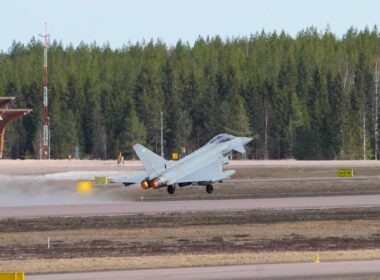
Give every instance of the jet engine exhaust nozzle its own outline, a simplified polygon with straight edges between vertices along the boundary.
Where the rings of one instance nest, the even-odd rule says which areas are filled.
[[[150,187],[155,189],[158,188],[158,182],[156,180],[152,180],[149,184],[149,188]]]
[[[149,184],[147,180],[143,180],[141,183],[141,187],[144,189],[148,189],[149,188]]]
[[[151,181],[149,183],[149,187],[156,189],[159,188],[166,186],[166,180],[162,177],[159,177],[155,178]]]

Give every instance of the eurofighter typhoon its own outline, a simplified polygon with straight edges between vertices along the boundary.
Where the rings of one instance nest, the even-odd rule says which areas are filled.
[[[223,171],[223,166],[229,163],[229,155],[234,151],[241,153],[246,153],[244,146],[252,140],[252,138],[244,137],[237,137],[227,134],[219,134],[202,147],[178,161],[168,161],[159,156],[145,147],[139,144],[134,145],[133,147],[137,155],[142,162],[146,170],[146,174],[135,176],[128,176],[117,179],[112,182],[121,183],[126,186],[140,183],[143,189],[153,188],[154,189],[166,187],[169,194],[174,194],[176,187],[183,187],[189,185],[195,185],[206,186],[207,193],[213,193],[213,183],[225,181],[235,174],[234,170]]]

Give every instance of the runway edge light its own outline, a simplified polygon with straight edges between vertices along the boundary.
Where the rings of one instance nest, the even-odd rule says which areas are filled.
[[[92,183],[89,181],[78,181],[77,185],[76,186],[77,193],[81,195],[90,195],[92,191]]]
[[[316,252],[315,261],[314,262],[316,263],[320,263],[320,256],[318,251]]]

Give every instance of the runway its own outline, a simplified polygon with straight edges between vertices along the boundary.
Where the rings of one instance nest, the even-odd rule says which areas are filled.
[[[27,275],[27,280],[81,280],[90,279],[94,280],[109,279],[113,280],[136,279],[191,279],[195,280],[230,279],[274,279],[278,278],[285,279],[305,279],[319,277],[334,277],[359,276],[380,275],[380,260],[374,260],[372,261],[355,261],[337,262],[313,263],[266,264],[258,265],[206,267],[180,268],[119,271],[96,272],[82,273],[52,274],[36,275]]]
[[[123,215],[145,213],[185,212],[230,211],[261,209],[314,209],[364,207],[380,207],[380,195],[359,195],[357,196],[303,197],[278,198],[252,199],[205,200],[168,201],[138,202],[133,201],[120,203],[86,204],[64,205],[52,205],[19,207],[0,207],[0,219],[12,217],[17,218],[57,216],[85,216],[108,215]]]
[[[257,178],[245,180],[243,179],[236,179],[233,181],[238,182],[245,182],[249,181],[253,183],[264,182],[299,182],[320,181],[349,181],[374,180],[379,180],[379,176],[366,176],[344,177],[340,177],[334,176],[324,177],[318,176],[320,177],[305,177],[301,178],[295,177],[297,178]]]

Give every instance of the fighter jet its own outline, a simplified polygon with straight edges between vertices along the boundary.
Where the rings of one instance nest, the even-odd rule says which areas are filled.
[[[190,185],[196,185],[205,186],[207,193],[211,194],[213,191],[213,183],[225,181],[235,174],[234,170],[223,171],[223,166],[229,163],[231,151],[242,153],[246,152],[244,146],[252,140],[252,138],[244,137],[237,137],[227,134],[219,134],[213,138],[205,145],[192,153],[177,161],[168,161],[141,145],[137,144],[133,146],[134,150],[146,169],[146,173],[138,176],[126,176],[112,181],[116,183],[121,183],[127,186],[140,183],[142,189],[154,189],[166,187],[169,194],[174,194],[176,187],[182,187]]]

